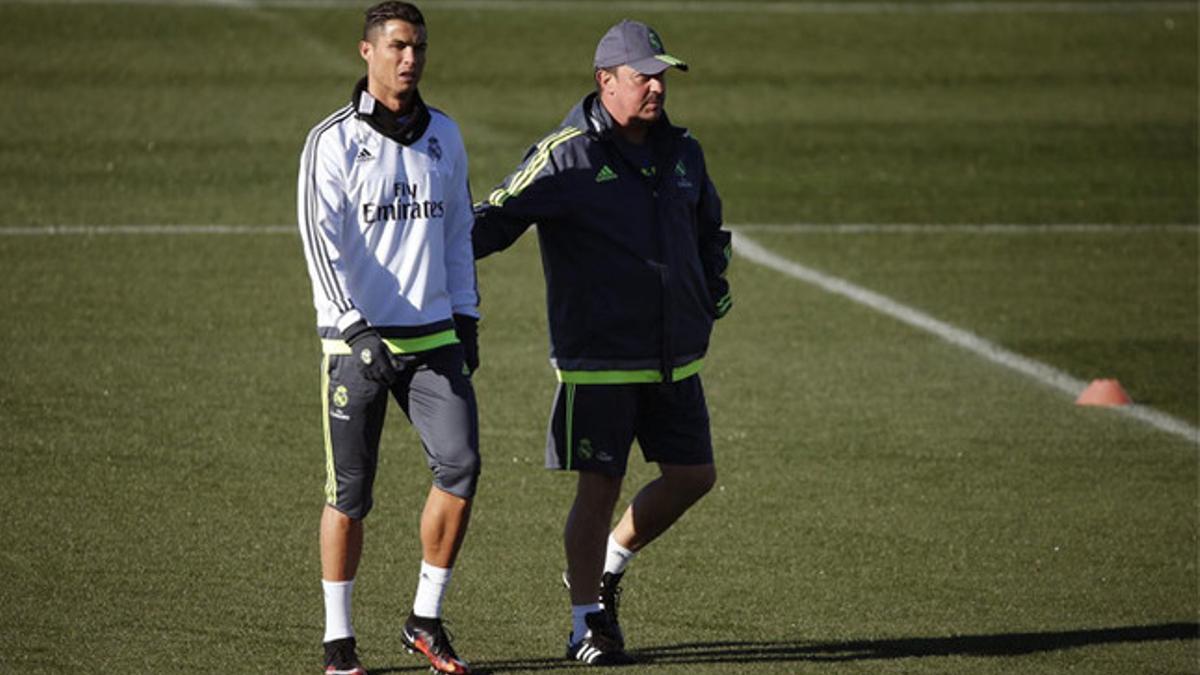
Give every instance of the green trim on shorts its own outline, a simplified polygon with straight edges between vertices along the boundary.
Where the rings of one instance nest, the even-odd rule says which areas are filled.
[[[560,382],[574,384],[634,384],[662,382],[662,375],[660,371],[647,369],[641,370],[570,371],[556,370],[557,377]],[[672,370],[672,381],[680,381],[698,373],[703,367],[703,357]]]
[[[323,426],[326,461],[326,481],[324,489],[326,504],[336,505],[337,497],[337,491],[336,472],[334,464],[333,448],[330,421],[329,393],[330,381],[329,369],[330,365],[330,357],[327,353],[322,359],[321,394],[323,417]]]
[[[575,392],[577,384],[571,383],[566,383],[566,415],[565,419],[566,435],[566,469],[570,471],[573,457],[573,419]]]
[[[428,351],[446,345],[455,344],[459,342],[454,328],[425,336],[410,338],[399,338],[389,337],[383,338],[392,354],[402,354]],[[343,340],[338,339],[326,338],[321,340],[324,355],[348,355],[352,353],[350,346]]]

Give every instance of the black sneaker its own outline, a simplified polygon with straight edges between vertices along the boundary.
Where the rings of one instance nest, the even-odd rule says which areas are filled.
[[[618,608],[621,591],[619,584],[625,572],[617,573],[604,572],[601,579],[600,598],[601,605],[611,627],[614,639],[623,650],[625,644],[625,640],[618,618]],[[565,570],[562,574],[562,583],[569,590],[571,586],[568,574]]]
[[[613,632],[616,640],[623,650],[625,643],[624,635],[618,620],[618,606],[621,593],[621,589],[619,585],[624,573],[613,573],[605,572],[601,577],[600,602]]]
[[[589,665],[606,666],[616,666],[634,664],[635,660],[624,651],[623,647],[617,640],[613,627],[603,610],[585,615],[585,622],[589,629],[587,636],[574,643],[567,642],[566,659],[579,661]]]
[[[617,619],[617,606],[620,602],[620,579],[626,574],[622,572],[615,574],[606,571],[600,578],[600,605],[608,619],[608,623],[612,626],[613,638],[616,639],[621,649],[625,649],[625,632],[620,629],[620,623]],[[571,589],[571,578],[563,570],[563,584],[569,592]]]
[[[458,657],[451,644],[450,637],[444,627],[441,619],[420,617],[410,614],[403,627],[402,638],[407,650],[411,653],[419,652],[427,657],[433,670],[438,673],[444,673],[452,675],[470,675],[470,668],[466,661]]]
[[[356,654],[356,641],[354,637],[348,637],[324,643],[325,654],[324,659],[324,671],[326,675],[367,675],[367,671],[361,666]]]

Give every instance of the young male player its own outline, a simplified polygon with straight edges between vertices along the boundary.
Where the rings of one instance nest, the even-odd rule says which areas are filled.
[[[380,438],[389,396],[394,397],[420,435],[433,481],[419,523],[423,558],[412,611],[402,627],[402,639],[409,649],[422,652],[438,673],[468,674],[468,664],[457,656],[441,623],[442,600],[467,528],[480,465],[476,403],[469,375],[478,365],[475,331],[478,303],[470,236],[472,220],[464,145],[454,121],[424,104],[417,88],[426,62],[427,34],[423,15],[410,3],[386,1],[368,9],[360,49],[368,74],[355,86],[349,103],[312,128],[304,147],[299,174],[298,217],[323,347],[322,388],[327,479],[320,528],[321,563],[325,602],[324,666],[327,674],[366,675],[358,659],[351,617],[351,594],[363,546],[363,520],[371,509]]]

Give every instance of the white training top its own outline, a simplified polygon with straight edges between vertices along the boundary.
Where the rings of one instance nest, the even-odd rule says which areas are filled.
[[[456,123],[438,110],[430,108],[431,120],[424,134],[407,147],[381,134],[357,116],[353,103],[333,113],[310,131],[301,158],[298,185],[298,222],[312,284],[318,328],[342,330],[362,317],[374,327],[418,327],[450,320],[452,313],[479,316],[471,232],[473,221],[465,147]],[[358,112],[370,115],[375,100],[366,94],[358,104]]]

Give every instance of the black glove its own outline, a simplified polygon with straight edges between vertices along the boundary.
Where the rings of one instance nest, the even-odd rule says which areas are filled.
[[[457,336],[464,349],[466,366],[471,375],[479,368],[480,363],[479,356],[477,318],[462,314],[454,314],[453,318]]]
[[[389,349],[378,332],[362,319],[350,325],[343,333],[344,339],[350,346],[353,358],[363,376],[368,380],[390,386],[397,380],[397,373],[394,367]]]

